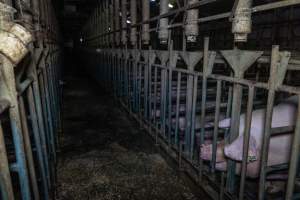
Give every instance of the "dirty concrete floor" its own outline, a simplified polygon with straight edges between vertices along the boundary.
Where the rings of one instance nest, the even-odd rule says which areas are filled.
[[[60,147],[59,160],[57,169],[58,185],[57,192],[58,200],[135,200],[192,200],[197,199],[190,190],[185,182],[178,177],[176,173],[156,151],[148,137],[139,129],[135,122],[129,119],[125,112],[120,109],[113,100],[111,96],[102,93],[101,89],[93,82],[89,78],[85,78],[81,76],[66,77],[64,89],[63,123],[64,131],[60,138]]]

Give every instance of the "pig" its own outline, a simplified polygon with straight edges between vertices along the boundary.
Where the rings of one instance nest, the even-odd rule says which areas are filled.
[[[252,112],[252,120],[250,132],[249,151],[248,153],[247,176],[253,178],[258,176],[260,163],[260,153],[262,145],[264,123],[265,109],[259,109]],[[227,163],[226,158],[238,161],[242,161],[243,150],[243,137],[245,125],[245,113],[240,118],[239,137],[230,144],[225,145],[221,140],[220,144],[224,144],[219,146],[217,152],[225,151],[222,153],[217,153],[217,160],[216,169],[223,171],[226,170]],[[292,143],[292,134],[283,134],[281,135],[272,136],[270,140],[269,155],[267,165],[270,166],[288,163],[290,156],[290,147]],[[288,126],[295,126],[298,97],[297,96],[292,96],[273,108],[272,128]],[[206,144],[201,146],[201,153],[200,157],[205,160],[212,160],[212,144]],[[230,124],[230,118],[219,121],[219,128],[229,128]],[[240,163],[237,164],[237,173],[239,173]]]

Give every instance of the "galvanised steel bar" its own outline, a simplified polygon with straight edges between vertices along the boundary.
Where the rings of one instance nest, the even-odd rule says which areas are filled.
[[[196,111],[197,97],[198,93],[197,95],[198,80],[198,76],[195,76],[193,80],[193,88],[192,105],[192,112],[191,117],[192,115],[191,124],[191,139],[190,154],[189,152],[191,161],[192,160],[194,159],[195,143],[196,142],[197,144],[197,141],[195,141],[195,137],[196,119]]]
[[[27,116],[24,103],[23,97],[22,96],[18,98],[19,102],[19,107],[20,111],[21,123],[23,134],[26,157],[29,173],[31,183],[33,194],[34,199],[38,200],[40,197],[39,190],[37,182],[37,178],[35,170],[34,161],[32,151],[30,138],[29,131],[27,123]]]
[[[282,84],[285,76],[287,64],[286,63],[282,63],[281,60],[285,58],[289,59],[289,53],[286,53],[282,55],[280,55],[279,48],[279,46],[273,46],[272,49],[271,61],[270,74],[269,85],[267,105],[265,118],[263,142],[261,152],[262,152],[261,159],[260,173],[259,190],[259,199],[264,199],[265,197],[265,190],[264,185],[265,187],[267,169],[268,155],[268,151],[270,143],[271,132],[272,124],[273,110],[275,98],[275,92],[278,87]],[[279,67],[283,69],[278,70]]]
[[[11,200],[15,199],[14,197],[14,193],[12,183],[9,167],[9,161],[8,163],[7,153],[3,130],[1,120],[0,122],[0,158],[1,162],[0,163],[1,179],[0,181],[1,187],[0,187],[3,200]]]
[[[179,146],[179,136],[178,132],[179,126],[179,111],[180,99],[181,83],[181,72],[178,72],[177,75],[177,85],[176,102],[176,114],[175,131],[175,145]]]
[[[49,173],[48,154],[47,153],[45,137],[38,127],[38,120],[35,102],[34,99],[32,86],[30,86],[27,90],[26,95],[27,95],[29,111],[33,133],[35,144],[36,149],[37,151],[37,155],[39,162],[39,168],[41,175],[43,187],[43,190],[44,198],[47,199],[49,198],[49,184],[50,180]]]
[[[204,41],[203,62],[203,68],[202,87],[201,106],[201,122],[200,120],[201,126],[201,130],[199,140],[200,138],[200,145],[202,145],[204,141],[205,127],[205,113],[206,109],[207,83],[207,76],[211,74],[212,70],[212,66],[209,66],[209,38],[205,36]],[[199,162],[199,166],[200,168],[199,175],[200,181],[202,178],[202,171],[203,165],[203,161],[200,157]]]
[[[249,146],[250,134],[252,119],[253,105],[255,90],[255,88],[251,86],[249,88],[248,95],[248,99],[246,117],[246,122],[244,134],[243,149],[243,158],[241,169],[241,177],[240,181],[239,198],[240,200],[244,199],[245,186],[245,182],[247,170],[247,166],[248,158]]]
[[[29,179],[26,162],[24,142],[22,130],[21,125],[20,112],[19,112],[17,96],[16,86],[13,66],[11,62],[5,56],[1,56],[3,67],[3,75],[7,83],[6,83],[11,94],[10,103],[11,101],[11,106],[9,110],[10,123],[11,125],[15,151],[16,157],[16,166],[15,170],[18,172],[21,191],[22,197],[25,200],[31,200],[31,194],[30,190]]]
[[[292,149],[291,154],[290,163],[288,173],[288,179],[286,189],[286,193],[285,198],[286,200],[293,199],[294,194],[295,183],[297,175],[298,170],[297,166],[298,166],[299,155],[300,137],[300,112],[300,97],[298,94],[298,103],[297,118],[296,127],[294,133],[293,141],[291,149]]]
[[[218,131],[218,126],[220,115],[220,108],[222,93],[222,81],[220,80],[217,81],[216,99],[216,104],[215,115],[213,135],[212,148],[213,156],[212,154],[211,168],[211,172],[213,173],[215,172],[216,164],[216,157],[217,147]]]

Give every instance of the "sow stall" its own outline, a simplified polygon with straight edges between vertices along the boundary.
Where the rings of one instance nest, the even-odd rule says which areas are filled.
[[[79,52],[85,63],[86,70],[106,91],[111,92],[123,108],[153,137],[154,141],[178,163],[178,167],[187,173],[212,199],[294,199],[299,197],[298,170],[300,122],[299,97],[300,92],[298,83],[300,62],[298,50],[292,43],[286,44],[286,38],[278,39],[278,45],[261,44],[260,37],[267,28],[255,21],[251,30],[251,15],[268,18],[268,11],[295,5],[294,10],[298,9],[298,1],[279,1],[252,5],[250,1],[235,1],[231,12],[220,12],[219,8],[211,15],[199,18],[199,11],[210,4],[217,6],[219,2],[209,1],[188,1],[181,5],[177,2],[177,7],[170,10],[165,7],[164,0],[160,1],[160,14],[150,18],[147,2],[142,2],[140,22],[136,20],[136,1],[129,1],[113,1],[106,1],[97,8],[82,31],[83,40]],[[231,33],[225,27],[223,34],[222,28],[214,30],[208,24],[228,17],[232,25]],[[102,24],[106,17],[114,19],[112,24]],[[229,39],[231,45],[227,45],[227,35],[233,34],[233,38]],[[224,36],[219,45],[215,42],[220,36]],[[121,12],[121,16],[113,15],[116,10]],[[130,17],[127,16],[127,7],[130,7]],[[295,34],[298,26],[292,27]],[[201,27],[192,27],[204,23]],[[184,33],[178,35],[179,30]],[[272,31],[268,38],[273,36]],[[295,36],[294,43],[298,41]],[[125,23],[130,19],[131,23]]]
[[[50,1],[1,1],[0,4],[0,199],[7,200],[22,199],[26,200],[35,199],[49,199],[54,196],[56,171],[55,172],[56,161],[57,133],[61,127],[60,121],[61,88],[59,81],[61,74],[61,66],[62,62],[60,49],[57,22],[53,14],[53,10]]]

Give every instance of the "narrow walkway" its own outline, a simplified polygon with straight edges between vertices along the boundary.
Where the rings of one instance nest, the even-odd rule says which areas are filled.
[[[67,77],[64,90],[64,113],[63,120],[64,132],[60,139],[61,147],[57,172],[58,182],[58,200],[65,200],[155,200],[192,200],[197,199],[186,185],[167,164],[165,160],[156,152],[149,139],[139,130],[134,122],[127,118],[127,114],[119,109],[111,97],[103,93],[90,79],[75,77]]]

